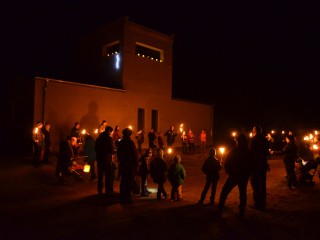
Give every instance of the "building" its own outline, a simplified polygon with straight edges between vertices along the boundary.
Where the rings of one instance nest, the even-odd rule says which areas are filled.
[[[57,151],[59,141],[69,134],[75,122],[80,122],[82,128],[92,135],[103,119],[108,121],[108,125],[114,127],[118,125],[122,129],[131,125],[135,133],[142,128],[145,134],[144,148],[148,145],[147,134],[151,128],[164,133],[172,124],[179,132],[181,127],[187,131],[190,127],[198,137],[202,129],[207,132],[208,144],[212,144],[213,106],[208,104],[198,103],[180,99],[174,99],[172,95],[172,49],[174,38],[145,27],[130,21],[128,17],[124,17],[113,22],[84,39],[79,46],[78,63],[79,81],[72,82],[39,77],[35,77],[34,122],[40,120],[53,122],[52,134],[53,150]],[[179,134],[176,139],[175,146],[181,146]],[[200,142],[197,136],[196,144]]]

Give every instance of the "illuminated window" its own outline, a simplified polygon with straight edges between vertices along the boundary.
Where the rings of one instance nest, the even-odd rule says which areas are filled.
[[[115,41],[115,42],[110,43],[104,46],[103,49],[103,57],[108,57],[119,53],[120,49],[120,46],[119,41]]]
[[[102,52],[103,58],[109,61],[109,66],[111,63],[111,65],[114,69],[119,70],[120,68],[121,61],[120,50],[120,46],[119,41],[116,41],[103,46]]]
[[[136,42],[136,55],[142,57],[147,58],[154,61],[163,62],[163,50],[158,49],[148,45]]]

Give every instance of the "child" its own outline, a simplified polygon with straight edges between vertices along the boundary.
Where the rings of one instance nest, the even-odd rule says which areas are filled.
[[[168,197],[168,195],[165,189],[164,185],[167,179],[168,165],[166,159],[165,161],[163,157],[164,155],[164,151],[158,147],[157,152],[157,157],[153,158],[153,159],[150,164],[150,174],[154,182],[154,183],[158,184],[157,196],[157,200],[162,200],[161,196],[163,195],[166,200]]]
[[[205,161],[202,166],[202,172],[206,174],[206,182],[202,192],[201,197],[198,203],[198,204],[202,204],[206,197],[206,195],[210,187],[211,185],[211,188],[210,205],[213,206],[215,197],[217,184],[220,176],[218,172],[222,169],[221,164],[219,161],[216,157],[216,149],[214,148],[210,148],[208,157]]]
[[[150,164],[152,156],[152,148],[147,148],[145,152],[145,154],[140,157],[139,162],[138,172],[141,179],[141,197],[145,197],[150,196],[148,195],[152,193],[147,188],[147,178],[149,174]]]
[[[182,199],[182,185],[186,176],[186,172],[184,168],[181,164],[181,157],[178,155],[176,155],[174,159],[174,163],[169,167],[168,172],[168,178],[172,188],[171,189],[171,201],[181,201]]]

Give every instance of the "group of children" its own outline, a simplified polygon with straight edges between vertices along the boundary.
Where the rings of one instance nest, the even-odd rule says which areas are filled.
[[[145,155],[141,156],[140,160],[139,169],[139,174],[141,178],[142,182],[141,190],[141,196],[149,196],[150,192],[147,188],[147,184],[146,180],[148,172],[149,173],[154,183],[158,184],[157,195],[157,200],[166,199],[170,196],[169,195],[164,187],[164,183],[169,180],[171,187],[171,201],[182,201],[182,186],[184,182],[186,175],[185,169],[181,163],[181,155],[176,155],[173,160],[173,162],[169,167],[167,161],[163,157],[164,153],[162,149],[158,149],[155,157],[151,160],[152,153],[152,149],[148,148]],[[204,162],[202,166],[202,171],[206,176],[206,182],[202,191],[200,201],[197,203],[202,204],[206,197],[208,191],[211,185],[210,205],[213,205],[216,193],[216,189],[219,178],[220,177],[219,172],[222,167],[220,161],[216,157],[216,151],[214,148],[210,148],[208,158]]]

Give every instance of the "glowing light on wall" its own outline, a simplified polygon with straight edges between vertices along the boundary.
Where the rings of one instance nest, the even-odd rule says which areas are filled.
[[[115,68],[117,69],[120,69],[120,57],[118,53],[116,56],[115,64]]]

